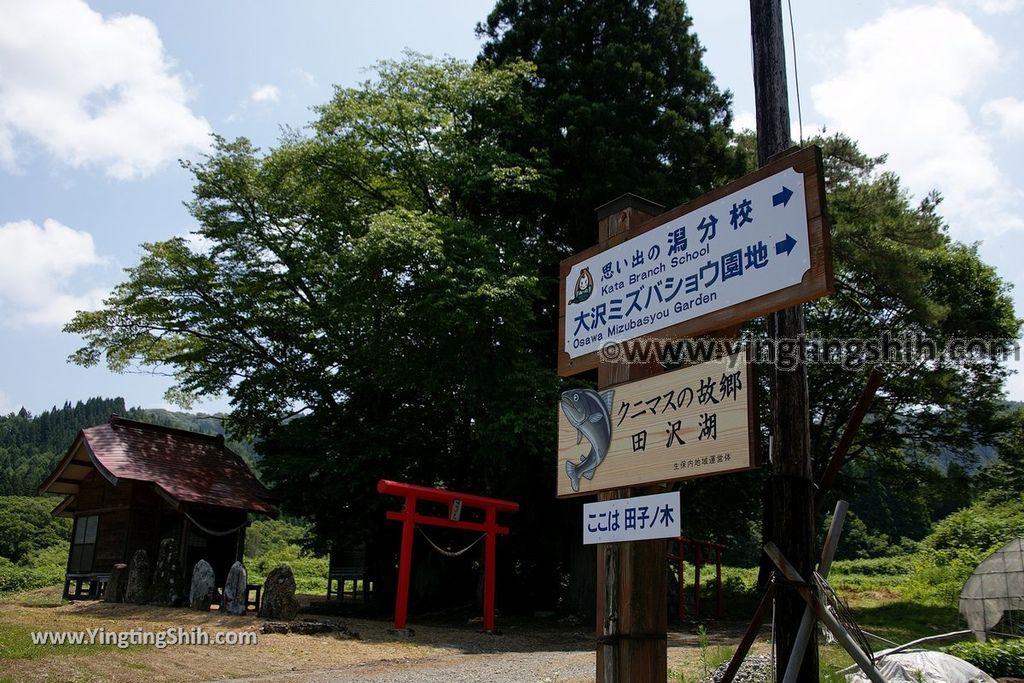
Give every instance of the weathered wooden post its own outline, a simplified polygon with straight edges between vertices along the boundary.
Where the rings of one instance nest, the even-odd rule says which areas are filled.
[[[667,679],[667,547],[665,541],[642,541],[631,543],[599,544],[597,552],[597,635],[600,646],[597,650],[597,681],[605,683],[637,681],[659,681]],[[624,239],[629,228],[661,213],[664,207],[631,194],[627,194],[598,208],[598,241],[601,250]],[[664,370],[657,362],[638,364],[609,362],[602,357],[598,370],[598,390],[602,391],[619,383],[651,376]],[[662,491],[663,487],[639,489],[621,489],[597,494],[600,501]]]
[[[793,370],[780,370],[777,362],[770,368],[771,432],[774,445],[769,484],[770,536],[802,577],[810,576],[813,568],[814,522],[814,500],[810,446],[807,376],[802,349],[796,348],[797,361]],[[773,157],[791,146],[781,0],[750,0],[750,6],[759,165],[764,166]],[[784,584],[776,591],[775,646],[776,678],[781,681],[795,643],[804,608],[803,600],[797,592]],[[768,337],[772,340],[802,343],[805,333],[803,305],[799,304],[768,315]],[[801,682],[818,681],[817,644],[812,633],[797,680]]]

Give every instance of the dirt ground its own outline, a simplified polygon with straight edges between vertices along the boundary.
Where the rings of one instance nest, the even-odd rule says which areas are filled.
[[[340,633],[312,635],[259,633],[256,645],[178,645],[159,650],[149,644],[120,649],[115,647],[37,646],[11,653],[0,651],[0,681],[152,683],[188,681],[233,681],[307,683],[326,681],[388,682],[393,681],[459,682],[464,681],[582,682],[594,680],[595,661],[593,632],[587,627],[560,624],[552,619],[520,620],[499,618],[500,635],[480,633],[478,623],[420,623],[411,618],[412,638],[389,634],[390,622],[300,614],[300,619],[307,617],[341,624],[358,637]],[[87,602],[55,606],[42,594],[38,599],[0,605],[0,628],[7,633],[5,642],[27,642],[30,630],[78,631],[97,627],[116,632],[139,628],[151,631],[201,626],[212,635],[219,631],[260,631],[260,620],[253,616],[234,617],[216,612],[202,613],[181,609]],[[670,669],[695,673],[699,665],[696,630],[670,631],[668,657]],[[718,630],[711,637],[712,648],[723,642],[736,643],[742,624]]]

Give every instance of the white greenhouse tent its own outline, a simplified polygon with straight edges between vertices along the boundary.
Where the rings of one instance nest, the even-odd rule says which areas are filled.
[[[988,634],[1014,636],[1024,635],[1024,536],[1011,541],[984,560],[976,569],[967,581],[960,595],[959,610],[979,642],[985,642]]]

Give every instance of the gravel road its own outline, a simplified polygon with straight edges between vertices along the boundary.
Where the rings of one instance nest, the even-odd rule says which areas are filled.
[[[329,682],[392,683],[422,682],[427,683],[581,683],[594,681],[595,657],[591,635],[573,629],[513,628],[499,635],[484,634],[471,628],[417,627],[412,637],[405,638],[389,634],[380,622],[350,621],[350,625],[360,633],[359,640],[349,641],[354,645],[377,643],[370,655],[351,662],[325,662],[321,667],[309,662],[292,670],[247,677],[231,677],[231,683],[325,683]]]
[[[231,683],[320,683],[337,682],[384,683],[508,683],[512,682],[535,683],[574,683],[594,680],[595,656],[593,652],[568,651],[542,651],[480,654],[454,654],[442,657],[377,661],[342,668],[284,673],[265,677],[238,679],[231,679]]]

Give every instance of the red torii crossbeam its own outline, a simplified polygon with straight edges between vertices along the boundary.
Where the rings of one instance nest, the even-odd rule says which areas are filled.
[[[497,512],[518,512],[520,506],[514,502],[475,495],[387,480],[379,480],[377,487],[378,493],[405,497],[402,512],[388,511],[386,515],[387,519],[403,523],[394,626],[397,630],[406,628],[413,539],[415,524],[421,524],[485,532],[484,628],[488,632],[494,629],[496,538],[498,534],[508,535],[509,528],[497,525]],[[450,512],[454,507],[480,509],[484,511],[484,522],[465,521],[423,514],[417,511],[418,500],[447,504]]]

